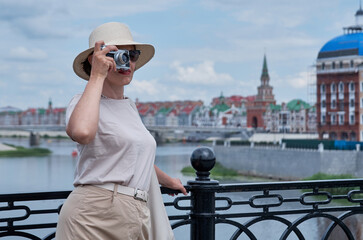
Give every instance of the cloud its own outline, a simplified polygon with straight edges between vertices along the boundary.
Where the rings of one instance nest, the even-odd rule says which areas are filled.
[[[287,83],[292,87],[296,89],[306,89],[309,83],[309,74],[311,74],[311,73],[304,71],[305,72],[300,72],[292,76],[288,76],[286,80]]]
[[[15,1],[11,0],[0,0],[0,6],[1,4],[0,13],[0,19],[2,20],[13,21],[14,19],[23,18],[28,18],[34,16],[38,16],[45,13],[49,8],[49,1],[45,0],[19,0]]]
[[[48,56],[48,54],[44,51],[40,49],[30,49],[23,47],[17,47],[11,49],[9,54],[9,58],[14,60],[29,61],[37,61],[46,59]]]
[[[315,14],[323,15],[329,15],[330,11],[321,11],[328,4],[332,6],[336,5],[340,0],[320,1],[295,0],[293,5],[290,0],[276,0],[272,1],[260,0],[251,1],[247,0],[201,0],[201,5],[205,8],[215,10],[217,9],[225,12],[236,20],[240,22],[251,24],[255,26],[277,26],[287,28],[294,28],[302,25],[307,22],[312,21],[311,16]]]
[[[100,24],[99,19],[104,18],[120,18],[142,13],[155,12],[162,11],[182,3],[181,1],[173,0],[158,0],[151,2],[145,0],[125,3],[120,1],[101,2],[94,0],[87,0],[73,1],[69,0],[59,1],[33,0],[19,0],[15,1],[9,0],[0,0],[0,21],[5,22],[14,30],[18,31],[31,39],[48,38],[70,38],[80,33],[74,29],[78,29],[82,32],[86,31],[87,35],[92,29]]]
[[[210,61],[205,61],[201,63],[194,66],[190,66],[186,67],[182,66],[180,62],[176,61],[170,65],[171,69],[176,72],[174,76],[179,82],[195,84],[196,85],[223,85],[234,82],[234,80],[229,74],[223,73],[217,73],[214,68],[214,62]]]
[[[127,92],[132,93],[130,94],[138,96],[147,95],[156,95],[160,94],[160,89],[161,91],[162,87],[157,80],[138,80],[134,79],[129,87],[128,86]]]

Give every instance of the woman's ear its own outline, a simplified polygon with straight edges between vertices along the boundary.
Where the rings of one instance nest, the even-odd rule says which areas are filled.
[[[88,57],[88,61],[91,66],[92,64],[93,54],[90,54]]]

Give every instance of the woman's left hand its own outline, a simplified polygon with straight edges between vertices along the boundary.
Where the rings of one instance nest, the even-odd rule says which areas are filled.
[[[159,183],[163,186],[174,190],[178,190],[182,192],[185,196],[186,195],[188,194],[185,188],[179,178],[173,178],[169,176],[155,165],[154,166],[155,170]],[[170,194],[168,195],[174,196],[174,194]]]
[[[185,188],[180,180],[181,179],[176,178],[172,178],[171,183],[170,181],[170,186],[169,188],[174,190],[178,190],[182,192],[184,195],[188,195],[188,194]],[[170,195],[174,196],[174,194],[172,194]]]

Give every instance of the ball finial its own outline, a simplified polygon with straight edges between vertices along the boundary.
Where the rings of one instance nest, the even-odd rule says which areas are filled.
[[[214,167],[216,160],[214,150],[209,147],[200,147],[196,149],[195,149],[192,154],[190,159],[191,163],[191,164],[196,171],[197,176],[197,180],[207,181],[210,180],[209,177],[210,172],[209,171]]]

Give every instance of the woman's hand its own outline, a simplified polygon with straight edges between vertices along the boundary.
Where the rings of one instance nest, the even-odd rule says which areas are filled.
[[[104,80],[106,78],[109,71],[116,71],[116,64],[113,58],[107,56],[105,55],[111,51],[116,51],[119,49],[115,46],[109,45],[104,47],[102,50],[101,47],[105,44],[104,41],[97,41],[95,44],[94,53],[88,57],[88,61],[91,63],[92,67],[90,79],[102,79]]]
[[[166,186],[169,188],[174,190],[178,190],[182,192],[185,196],[186,195],[188,194],[185,188],[181,182],[179,178],[172,178],[170,182],[170,186]],[[171,195],[174,196],[174,194]]]
[[[155,165],[154,166],[155,170],[159,183],[163,186],[174,190],[178,190],[180,191],[185,195],[187,195],[188,194],[186,190],[180,180],[181,179],[176,178],[172,178],[160,169]],[[172,194],[171,194],[172,196],[174,195]]]
[[[104,45],[104,41],[99,41],[95,43],[94,53],[88,57],[88,61],[91,63],[92,67],[90,78],[80,99],[71,115],[68,123],[66,129],[67,134],[75,141],[81,144],[87,144],[94,140],[98,128],[100,99],[102,93],[103,85],[109,71],[116,70],[116,65],[114,61],[111,57],[107,57],[106,55],[109,51],[113,50],[117,51],[118,50],[116,46],[107,46],[101,50],[101,46]]]

